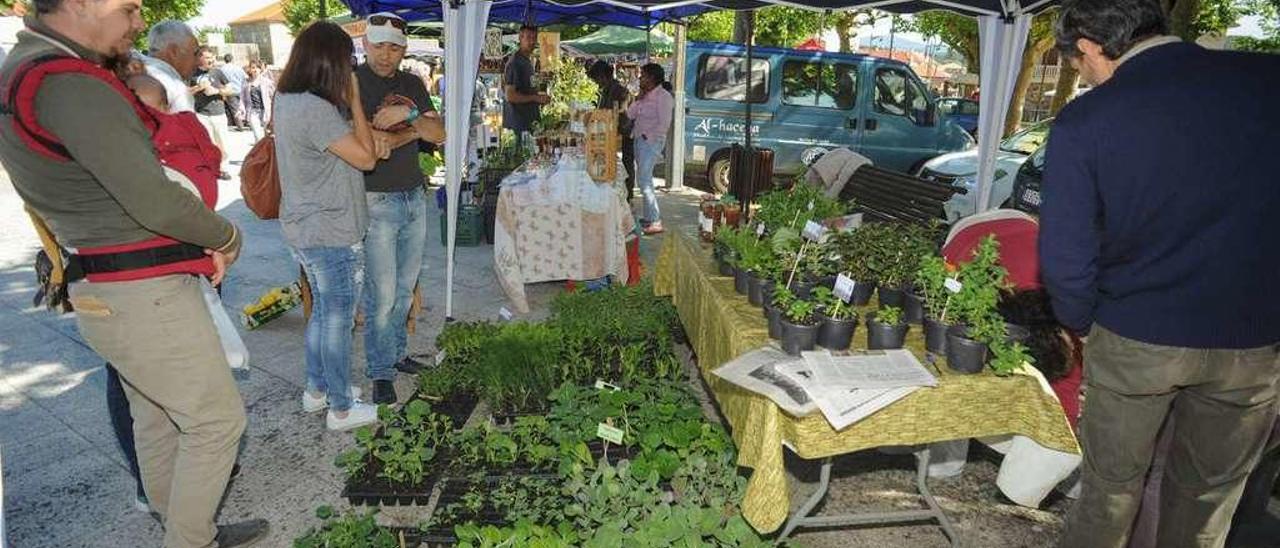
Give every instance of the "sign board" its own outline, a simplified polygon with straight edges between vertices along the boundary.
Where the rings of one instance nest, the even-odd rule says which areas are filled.
[[[814,242],[820,242],[827,232],[827,228],[816,221],[811,220],[806,222],[806,224],[803,230],[803,237]]]
[[[494,28],[488,28],[485,33],[485,38],[482,50],[482,58],[498,59],[504,57],[504,50],[502,42],[502,34],[500,29]]]
[[[838,276],[834,285],[833,294],[848,304],[851,299],[856,286],[856,282],[845,274],[841,273]]]
[[[538,67],[540,72],[550,72],[558,65],[560,53],[560,36],[559,32],[547,31],[539,31],[537,38],[539,61]]]

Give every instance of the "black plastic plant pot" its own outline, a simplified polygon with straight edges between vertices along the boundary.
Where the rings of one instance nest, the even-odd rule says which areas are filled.
[[[927,352],[937,355],[946,355],[948,341],[947,332],[951,325],[925,317],[922,322],[924,331],[925,345]]]
[[[791,289],[796,298],[800,300],[807,300],[811,299],[812,290],[815,285],[811,282],[802,280],[798,277],[792,281]]]
[[[734,267],[729,263],[722,259],[717,260],[718,266],[718,271],[721,276],[733,276]]]
[[[902,349],[905,343],[905,338],[910,326],[905,323],[895,325],[880,323],[872,316],[867,319],[868,341],[868,349],[875,350]]]
[[[839,351],[847,350],[850,346],[858,323],[856,317],[842,320],[833,319],[821,312],[817,314],[821,322],[817,337],[817,345],[830,350]]]
[[[735,290],[738,294],[745,295],[748,293],[748,278],[747,271],[743,269],[735,267],[733,271],[734,282]]]
[[[782,339],[782,311],[772,305],[771,301],[764,305],[765,316],[768,324],[768,333],[771,339]]]
[[[874,283],[868,283],[856,282],[850,301],[853,306],[866,306],[870,301],[876,287]]]
[[[753,305],[762,306],[763,302],[763,279],[753,272],[747,272],[748,289],[747,294],[749,302]]]
[[[921,324],[924,319],[923,308],[923,300],[919,295],[915,294],[913,289],[909,288],[904,291],[904,322],[915,324]]]
[[[968,374],[974,374],[979,373],[985,368],[989,352],[988,346],[984,343],[968,338],[966,326],[952,326],[947,332],[947,345],[946,354],[948,367],[957,373]]]
[[[774,292],[776,285],[774,281],[767,279],[762,279],[760,283],[761,299],[761,303],[762,309],[767,309],[768,305],[772,302]]]
[[[824,287],[828,289],[833,289],[837,278],[836,276],[827,276],[825,277],[811,277],[807,280],[812,283],[814,288],[820,287]]]
[[[892,288],[880,286],[877,289],[879,297],[878,302],[880,308],[888,307],[905,308],[905,294],[903,290],[899,288]]]
[[[793,323],[784,316],[781,320],[781,344],[783,351],[790,355],[799,355],[803,351],[813,350],[816,346],[817,337],[820,325],[816,323],[809,325]]]

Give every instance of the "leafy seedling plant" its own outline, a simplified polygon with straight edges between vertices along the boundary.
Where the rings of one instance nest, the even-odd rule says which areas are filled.
[[[340,516],[328,505],[317,507],[315,515],[325,521],[320,528],[308,530],[303,536],[295,539],[293,543],[293,548],[330,548],[334,547],[355,548],[397,548],[401,546],[400,539],[388,529],[377,525],[374,519],[376,511],[365,514],[351,512]]]
[[[903,310],[898,307],[889,306],[881,308],[876,312],[875,321],[882,324],[892,326],[903,325]]]
[[[921,256],[915,278],[916,288],[923,300],[925,316],[932,320],[943,323],[947,321],[948,309],[951,303],[952,293],[946,289],[946,281],[950,276],[945,259],[934,254]]]
[[[814,322],[814,314],[815,306],[813,302],[802,300],[795,300],[785,311],[788,320],[797,325],[812,325]]]
[[[817,287],[812,290],[813,300],[821,307],[824,314],[831,319],[841,321],[855,319],[857,316],[855,309],[843,300],[836,296],[830,288],[824,287]]]

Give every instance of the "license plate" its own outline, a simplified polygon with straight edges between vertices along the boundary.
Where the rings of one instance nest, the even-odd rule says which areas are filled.
[[[1039,192],[1034,189],[1025,189],[1023,195],[1023,202],[1037,207],[1041,205],[1041,197]]]

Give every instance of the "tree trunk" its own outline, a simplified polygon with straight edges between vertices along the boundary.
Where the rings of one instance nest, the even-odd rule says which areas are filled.
[[[854,29],[853,24],[852,17],[847,17],[842,15],[837,17],[836,21],[834,26],[837,32],[839,44],[839,51],[843,53],[853,53],[852,42]]]
[[[1051,116],[1056,117],[1060,111],[1072,98],[1079,84],[1080,76],[1077,70],[1068,62],[1064,58],[1055,89],[1055,94],[1051,103],[1050,110]]]
[[[1165,0],[1164,5],[1168,16],[1171,34],[1179,37],[1188,42],[1193,42],[1200,37],[1194,25],[1196,16],[1199,12],[1201,0]]]
[[[1033,78],[1036,66],[1041,58],[1048,50],[1054,44],[1052,36],[1030,43],[1023,54],[1020,71],[1016,80],[1008,114],[1006,118],[1003,136],[1007,137],[1016,131],[1021,121],[1025,100]]]
[[[745,45],[748,38],[748,27],[747,23],[748,11],[744,10],[735,12],[732,42],[738,44]]]

